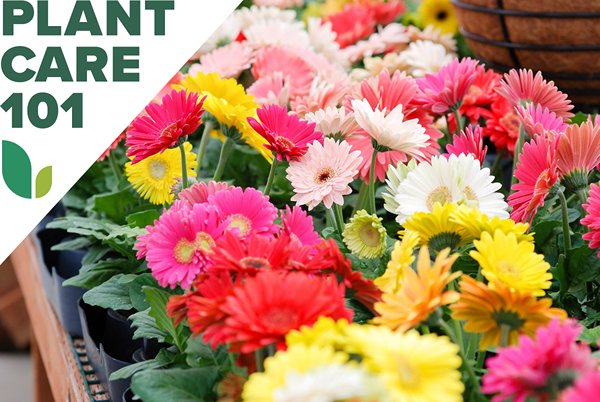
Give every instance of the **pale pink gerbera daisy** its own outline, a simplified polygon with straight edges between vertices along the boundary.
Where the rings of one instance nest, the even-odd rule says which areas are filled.
[[[348,112],[342,107],[338,108],[332,107],[328,107],[324,110],[322,109],[312,113],[305,114],[305,120],[316,123],[316,129],[321,132],[322,132],[323,136],[332,136],[337,138],[346,139],[351,134],[358,130],[360,127],[356,122],[353,112]]]
[[[181,139],[194,132],[201,123],[201,115],[205,112],[202,108],[204,99],[200,100],[198,94],[193,92],[188,94],[184,91],[174,91],[164,96],[161,104],[153,103],[148,104],[145,109],[148,115],[138,117],[133,123],[133,129],[128,131],[126,145],[130,147],[127,153],[128,157],[134,157],[132,164],[137,163],[151,156],[178,145]]]
[[[389,112],[399,105],[403,106],[404,120],[418,119],[419,124],[425,129],[425,133],[429,136],[427,147],[419,149],[428,161],[433,155],[439,155],[439,145],[436,141],[444,135],[433,126],[433,118],[420,107],[415,105],[415,97],[420,91],[413,77],[407,77],[405,73],[397,71],[391,76],[386,68],[376,77],[363,80],[358,91],[347,98],[344,104],[347,111],[352,111],[352,99],[367,99],[372,109],[378,108]],[[373,149],[370,136],[363,130],[357,130],[347,141],[356,149],[360,150],[363,159],[360,169],[360,178],[368,183],[369,179]],[[396,165],[400,162],[404,163],[408,161],[406,154],[394,151],[378,152],[376,157],[375,178],[383,183],[389,164]]]
[[[208,197],[220,191],[230,190],[235,187],[229,185],[225,182],[219,182],[211,181],[207,183],[203,182],[195,184],[186,189],[184,189],[179,193],[178,198],[182,201],[188,203],[190,206],[197,203],[204,203],[208,201]]]
[[[312,47],[316,53],[324,55],[331,63],[339,65],[345,69],[349,68],[350,64],[346,58],[341,54],[339,44],[335,41],[337,34],[331,28],[331,22],[322,23],[322,19],[310,17],[307,20],[307,29]]]
[[[465,95],[471,86],[477,74],[483,67],[479,65],[478,61],[470,58],[465,58],[460,61],[457,59],[441,68],[436,74],[426,74],[424,78],[420,78],[416,80],[418,85],[422,92],[417,95],[417,102],[430,112],[437,114],[443,114],[460,107],[463,99]]]
[[[277,71],[270,75],[256,80],[247,90],[248,94],[254,95],[254,101],[261,105],[270,104],[276,104],[280,106],[286,106],[290,101],[290,79],[289,75],[284,76],[282,72]]]
[[[322,144],[318,140],[312,143],[301,161],[292,161],[287,169],[287,178],[293,186],[295,194],[291,200],[296,201],[298,205],[308,205],[309,211],[322,202],[330,209],[334,202],[339,205],[344,204],[343,196],[350,194],[353,190],[348,186],[358,172],[358,167],[362,159],[359,152],[350,152],[352,146],[345,141],[339,142],[327,137]]]
[[[591,183],[590,188],[589,195],[587,200],[587,204],[583,204],[583,208],[587,211],[587,215],[581,220],[581,224],[587,226],[589,230],[589,232],[583,234],[583,239],[590,241],[589,246],[592,249],[600,248],[600,188],[597,184]],[[600,256],[600,251],[598,255]]]
[[[273,46],[297,46],[307,48],[310,46],[310,39],[304,27],[304,23],[299,21],[293,22],[284,22],[280,20],[263,20],[255,23],[243,30],[243,34],[247,41],[247,43],[257,49],[262,47]]]
[[[559,401],[564,402],[600,402],[600,371],[596,370],[576,379],[573,387],[564,391],[560,396]]]
[[[312,246],[315,252],[314,246],[321,242],[318,234],[314,229],[313,218],[306,213],[301,207],[294,205],[292,209],[286,204],[286,211],[281,214],[282,221],[285,233],[293,239],[298,241],[305,246]]]
[[[511,214],[511,218],[516,222],[531,222],[539,207],[544,205],[544,201],[550,190],[558,180],[558,176],[556,152],[559,136],[550,138],[544,135],[535,137],[531,142],[525,143],[514,173],[519,182],[513,185],[513,189],[515,192],[508,197],[509,205],[513,207]]]
[[[492,402],[499,402],[510,400],[517,402],[523,402],[530,397],[538,401],[544,401],[555,400],[562,390],[571,386],[576,378],[595,371],[599,362],[592,356],[590,346],[584,343],[578,344],[576,341],[583,328],[570,319],[566,320],[562,323],[559,319],[553,319],[546,327],[538,327],[534,339],[527,335],[520,335],[519,340],[519,345],[499,349],[496,356],[488,359],[487,363],[488,371],[483,378],[482,391],[487,394],[497,394],[492,398]]]
[[[555,112],[550,112],[549,109],[539,104],[528,103],[525,108],[521,105],[515,108],[523,127],[531,138],[535,135],[542,135],[543,133],[552,131],[556,133],[563,133],[567,127],[562,118],[556,116]]]
[[[222,236],[230,221],[223,221],[215,207],[205,204],[195,204],[191,208],[187,205],[182,204],[173,206],[170,210],[163,213],[150,233],[150,237],[145,246],[147,264],[153,275],[161,286],[175,288],[178,282],[185,289],[189,289],[191,284],[198,274],[204,271],[206,267],[212,263],[210,259],[211,250],[217,240]],[[137,246],[138,250],[143,250],[146,239],[142,238]]]
[[[568,126],[560,138],[556,155],[559,174],[561,178],[561,183],[572,192],[582,191],[586,188],[588,183],[587,178],[590,171],[600,163],[600,126],[595,126],[590,122],[585,121],[579,126],[575,124]]]
[[[448,157],[453,154],[458,156],[458,155],[463,154],[467,155],[471,154],[483,165],[487,151],[487,146],[483,147],[483,137],[482,128],[477,124],[474,129],[470,126],[460,133],[460,137],[456,135],[453,136],[453,143],[447,145]]]
[[[532,71],[523,69],[517,71],[513,69],[508,73],[504,75],[500,88],[496,89],[498,93],[509,101],[513,106],[517,106],[523,102],[539,104],[553,112],[560,118],[567,119],[574,115],[569,111],[574,107],[566,95],[558,90],[553,81],[548,82],[543,79],[541,72],[538,71],[534,78]]]
[[[250,68],[255,56],[255,50],[248,45],[238,42],[233,42],[225,46],[220,47],[207,54],[200,57],[200,64],[193,64],[188,71],[188,75],[196,76],[200,71],[206,74],[217,73],[222,78],[238,78],[242,71]]]
[[[255,131],[267,141],[266,148],[276,153],[278,161],[282,161],[285,156],[287,161],[296,160],[303,156],[306,152],[309,144],[322,138],[322,133],[315,130],[316,123],[309,123],[305,121],[300,121],[298,116],[294,115],[288,115],[287,108],[274,105],[269,105],[257,110],[257,114],[260,122],[252,117],[247,118],[249,123]]]
[[[258,53],[254,64],[251,70],[254,77],[258,79],[270,76],[277,72],[284,74],[288,77],[290,88],[290,95],[291,97],[308,95],[313,80],[314,74],[310,65],[298,55],[287,49],[280,47],[262,48]]]
[[[264,195],[259,191],[250,187],[243,190],[239,187],[235,187],[225,191],[220,191],[208,197],[208,203],[216,207],[222,218],[229,221],[229,228],[238,228],[240,237],[245,237],[253,233],[271,238],[279,231],[280,227],[273,222],[277,219],[278,213],[277,209],[273,204],[269,202],[269,197]]]
[[[300,118],[304,118],[307,113],[313,112],[330,107],[336,107],[341,104],[343,100],[351,91],[352,85],[347,75],[338,71],[326,73],[319,73],[313,80],[309,92],[306,96],[298,97],[290,102],[290,106],[293,111],[298,114]]]

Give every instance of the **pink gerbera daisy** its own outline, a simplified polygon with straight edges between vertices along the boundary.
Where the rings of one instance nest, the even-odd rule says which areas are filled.
[[[546,132],[553,131],[557,133],[563,133],[567,127],[562,118],[556,116],[556,114],[540,104],[527,103],[526,107],[519,105],[516,110],[522,124],[528,134],[532,137],[535,135],[540,135]]]
[[[575,342],[584,327],[576,324],[574,320],[569,319],[561,323],[560,319],[553,319],[546,327],[538,327],[534,339],[527,335],[520,335],[519,340],[519,345],[499,349],[496,356],[488,359],[487,365],[488,371],[483,378],[482,391],[487,394],[497,394],[492,398],[492,402],[499,402],[507,400],[522,402],[531,397],[537,401],[544,401],[555,400],[562,390],[571,386],[576,378],[595,371],[599,361],[592,356],[589,345]]]
[[[560,137],[556,156],[558,169],[561,179],[561,183],[565,185],[570,191],[575,192],[584,190],[587,186],[587,178],[590,171],[600,163],[600,126],[594,126],[591,122],[587,121],[579,126],[575,124],[567,127],[565,131]]]
[[[272,75],[261,78],[254,82],[247,90],[248,94],[254,95],[256,102],[261,105],[270,104],[276,104],[280,106],[286,106],[290,101],[290,80],[289,75],[284,76],[282,72],[276,71]]]
[[[138,117],[133,123],[133,128],[128,134],[126,145],[130,147],[127,153],[128,157],[134,157],[132,164],[138,163],[150,156],[163,152],[167,149],[177,146],[186,136],[194,132],[201,123],[201,115],[205,112],[202,108],[204,99],[200,100],[197,93],[188,93],[174,90],[162,98],[161,104],[151,103],[144,109],[148,115]]]
[[[286,204],[286,212],[281,214],[284,229],[285,233],[293,239],[299,241],[302,245],[309,246],[314,246],[320,243],[320,238],[318,234],[314,229],[313,218],[310,216],[298,206],[293,206],[293,210]],[[312,249],[316,252],[316,249]]]
[[[509,205],[513,207],[511,214],[511,218],[516,222],[531,222],[538,208],[544,205],[544,200],[558,179],[557,163],[556,158],[556,149],[559,136],[549,138],[544,135],[535,137],[530,143],[525,143],[517,164],[517,168],[514,174],[519,181],[513,187],[514,193],[508,197]]]
[[[211,52],[200,57],[200,64],[195,64],[190,67],[188,74],[195,76],[200,72],[207,74],[216,73],[222,78],[238,78],[242,71],[250,68],[255,56],[255,52],[253,48],[239,42],[231,42],[230,44],[217,48]]]
[[[596,370],[585,375],[575,380],[573,387],[563,392],[558,401],[565,402],[600,402],[600,371]]]
[[[348,186],[358,172],[358,167],[362,159],[359,152],[350,152],[352,146],[345,141],[337,142],[330,138],[325,138],[322,145],[319,141],[314,141],[310,146],[301,161],[292,161],[287,169],[287,178],[291,183],[296,194],[290,199],[299,205],[308,205],[309,211],[322,202],[328,209],[335,203],[340,205],[344,203],[343,196],[350,194],[353,190]]]
[[[244,190],[238,186],[225,191],[220,191],[208,197],[208,203],[216,207],[221,216],[225,219],[229,220],[229,228],[239,228],[239,236],[245,237],[252,233],[254,233],[271,238],[279,231],[280,227],[273,222],[277,219],[278,213],[277,208],[269,202],[269,197],[264,195],[259,191],[250,187]]]
[[[501,83],[501,87],[497,89],[498,93],[509,101],[513,106],[517,106],[523,102],[539,104],[553,112],[558,116],[564,119],[571,118],[574,114],[569,111],[574,107],[564,93],[560,92],[555,86],[553,81],[548,82],[543,79],[541,72],[538,71],[534,78],[532,70],[528,70],[522,69],[518,71],[512,69],[509,73],[505,74]]]
[[[322,138],[322,133],[315,130],[316,124],[305,121],[300,121],[298,116],[294,115],[289,115],[286,107],[282,107],[275,105],[269,105],[257,110],[257,114],[260,122],[252,117],[247,118],[249,123],[255,131],[265,139],[268,143],[263,145],[268,149],[276,153],[278,161],[282,161],[284,157],[289,161],[293,159],[298,159],[306,153],[309,143]]]
[[[330,107],[335,107],[341,104],[343,100],[351,91],[352,85],[349,79],[344,73],[336,72],[321,73],[316,76],[313,81],[309,93],[305,96],[297,97],[289,103],[291,108],[301,119],[305,118],[306,114]]]
[[[588,215],[581,219],[581,224],[587,226],[589,230],[589,232],[583,234],[583,239],[590,241],[589,246],[592,249],[600,248],[600,187],[596,184],[592,183],[590,186],[589,195],[587,199],[587,204],[583,204],[583,207],[586,211]],[[600,258],[600,251],[599,256]]]
[[[463,154],[467,155],[472,154],[475,159],[479,160],[480,163],[483,164],[487,151],[487,146],[483,147],[483,139],[482,128],[477,124],[474,129],[470,126],[460,133],[460,138],[456,135],[453,136],[453,143],[447,145],[448,154],[445,155],[448,157],[453,154],[458,156],[458,155]]]
[[[367,37],[375,31],[376,22],[375,17],[375,11],[369,8],[358,5],[347,6],[340,12],[331,15],[322,23],[331,22],[332,31],[337,32],[336,41],[342,49],[359,41]]]
[[[234,188],[233,186],[229,186],[226,182],[219,182],[211,181],[208,183],[202,182],[195,184],[188,188],[183,190],[179,193],[178,198],[183,201],[188,203],[190,206],[197,203],[203,203],[207,202],[209,196],[221,191],[230,190]]]
[[[211,250],[215,243],[223,234],[230,222],[222,220],[219,213],[215,207],[205,204],[195,204],[191,208],[187,205],[181,204],[173,206],[170,210],[163,213],[152,231],[149,231],[150,237],[145,246],[147,264],[153,275],[161,286],[175,288],[178,282],[183,289],[188,289],[197,275],[203,271],[211,262],[210,258]],[[146,239],[142,238],[136,248],[143,250]],[[174,203],[179,204],[179,200]]]
[[[352,99],[366,99],[373,109],[378,108],[389,112],[399,105],[403,105],[404,120],[417,119],[420,126],[425,127],[425,134],[429,137],[426,147],[418,149],[424,154],[426,160],[430,160],[432,156],[439,155],[439,145],[436,141],[444,135],[433,126],[433,118],[422,108],[415,105],[415,97],[419,93],[419,89],[414,79],[401,72],[397,71],[391,76],[386,68],[376,77],[361,81],[359,91],[346,98],[344,105],[347,111],[352,111]],[[360,151],[363,158],[360,167],[360,178],[368,184],[370,172],[373,148],[370,136],[363,130],[358,130],[346,140],[356,149]],[[375,174],[375,179],[383,182],[389,165],[396,165],[400,162],[404,163],[409,160],[404,153],[395,151],[378,152],[376,157]]]
[[[278,72],[287,75],[290,88],[290,96],[292,97],[308,95],[314,75],[310,65],[302,58],[290,50],[280,47],[268,47],[261,49],[258,53],[254,64],[251,70],[253,75],[257,79],[271,76],[275,73]]]
[[[417,94],[416,101],[424,107],[427,111],[437,114],[444,114],[453,109],[459,108],[465,95],[471,86],[475,78],[477,73],[483,69],[479,62],[470,58],[465,58],[461,60],[456,59],[452,62],[443,66],[436,74],[426,74],[424,78],[420,78],[416,80],[417,83],[422,92]]]

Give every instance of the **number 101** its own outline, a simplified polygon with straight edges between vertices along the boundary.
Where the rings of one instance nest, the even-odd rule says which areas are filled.
[[[31,124],[38,129],[46,129],[54,125],[58,119],[59,107],[57,100],[51,94],[45,93],[38,93],[31,98],[27,105],[27,116]],[[13,93],[0,107],[6,112],[12,111],[12,128],[23,128],[24,105],[22,93]],[[59,106],[66,112],[72,111],[72,128],[83,128],[83,98],[82,93],[74,93],[63,103]],[[46,104],[47,113],[43,119],[40,115],[40,105]]]

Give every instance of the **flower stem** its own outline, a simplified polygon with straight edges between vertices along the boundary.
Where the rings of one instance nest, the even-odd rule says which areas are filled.
[[[265,348],[260,348],[255,350],[255,355],[257,370],[257,372],[263,372],[264,370],[264,361],[266,353],[265,352]]]
[[[369,213],[372,214],[376,212],[375,193],[375,169],[377,154],[377,150],[378,149],[374,148],[372,156],[370,172],[369,191]]]
[[[456,130],[455,134],[460,138],[460,134],[464,129],[463,121],[459,111],[459,108],[455,108],[453,112],[455,117],[456,125]],[[452,142],[453,141],[448,142],[451,144]]]
[[[571,248],[570,228],[568,218],[568,209],[567,202],[564,195],[562,191],[558,192],[560,202],[561,204],[562,218],[564,250],[566,254]]]
[[[500,326],[501,330],[500,343],[500,347],[504,347],[503,348],[508,346],[510,327],[509,326],[505,324],[501,324]]]
[[[327,212],[329,216],[332,227],[341,235],[344,229],[343,225],[340,225],[336,216],[336,214],[334,210],[334,206],[330,207],[332,208],[327,209]]]
[[[361,210],[364,202],[364,200],[367,195],[369,191],[368,185],[363,181],[362,182],[354,208],[353,208],[351,216],[354,216],[358,210]]]
[[[493,165],[492,166],[490,170],[491,174],[498,178],[502,181],[503,177],[502,176],[502,172],[501,163],[503,159],[506,152],[506,148],[504,148],[500,150],[500,151],[497,155]],[[499,170],[500,175],[496,175],[498,170]]]
[[[227,159],[232,148],[234,144],[233,140],[228,137],[226,137],[221,149],[219,161],[213,179],[215,181],[219,181],[223,174]]]
[[[517,169],[517,165],[520,154],[523,148],[525,135],[525,130],[523,124],[520,124],[518,138],[515,144],[514,154],[513,159],[513,174],[511,184],[511,193],[513,192],[512,187],[517,183],[517,179],[514,173]]]
[[[345,227],[345,223],[343,215],[342,206],[338,204],[334,203],[333,205],[333,209],[335,214],[336,220],[336,222],[338,226],[338,230],[341,230],[339,234],[343,233]]]
[[[182,189],[186,189],[188,187],[187,166],[186,152],[185,150],[184,143],[179,146],[181,156],[181,160],[182,180]]]
[[[210,136],[210,132],[212,131],[214,123],[210,121],[204,121],[204,128],[201,140],[199,146],[197,156],[197,164],[195,170],[197,174],[201,169],[201,167],[208,142]]]
[[[273,162],[272,162],[267,182],[265,187],[264,194],[265,195],[269,195],[272,188],[273,183],[276,172],[279,162],[278,158],[274,158]]]
[[[275,355],[277,351],[276,349],[276,345],[274,342],[266,347],[268,356],[271,357]]]
[[[575,192],[580,201],[582,205],[585,204],[587,204],[587,193],[586,188],[582,188],[580,189],[579,189]],[[585,214],[585,209],[584,212]]]
[[[114,154],[113,150],[112,149],[109,153],[108,157],[110,166],[114,176],[117,182],[117,186],[120,181],[122,177],[122,170],[119,165]]]

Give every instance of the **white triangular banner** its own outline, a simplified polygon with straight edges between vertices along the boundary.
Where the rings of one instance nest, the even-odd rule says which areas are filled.
[[[13,108],[6,112],[0,108],[0,140],[13,142],[26,151],[31,162],[34,188],[37,173],[47,166],[52,166],[52,186],[48,194],[41,198],[35,198],[35,187],[32,191],[32,199],[23,198],[14,194],[0,177],[0,263],[4,261],[10,254],[78,180],[120,133],[218,27],[237,6],[241,0],[174,0],[174,10],[165,10],[165,36],[155,36],[155,11],[146,9],[148,1],[139,2],[120,0],[123,9],[129,11],[130,4],[141,3],[141,36],[131,36],[119,22],[117,36],[107,36],[107,0],[94,0],[90,1],[102,31],[102,36],[93,36],[88,31],[71,36],[64,36],[76,0],[49,0],[48,5],[48,25],[61,27],[61,36],[38,36],[38,16],[42,15],[37,8],[44,2],[30,1],[36,13],[30,23],[14,26],[14,36],[3,35],[5,29],[0,29],[0,57],[4,57],[10,48],[25,47],[36,53],[34,58],[15,57],[11,64],[17,74],[30,69],[37,73],[48,47],[61,47],[74,82],[62,82],[60,78],[50,78],[45,82],[36,82],[36,78],[21,83],[13,82],[0,70],[0,106],[14,93],[23,94],[23,128],[12,128]],[[77,48],[98,47],[106,51],[108,58],[104,73],[108,82],[96,82],[88,72],[88,82],[77,82]],[[42,129],[32,126],[27,111],[31,98],[38,93],[50,93],[59,106],[57,122],[49,128]],[[139,73],[139,82],[113,82],[114,47],[139,47],[139,57],[127,57],[139,60],[139,67],[125,71]],[[83,93],[83,129],[72,128],[72,111],[66,112],[59,107],[74,93]],[[45,105],[40,110],[40,119],[46,118]],[[0,7],[0,23],[3,16]],[[3,158],[0,151],[0,167]]]

